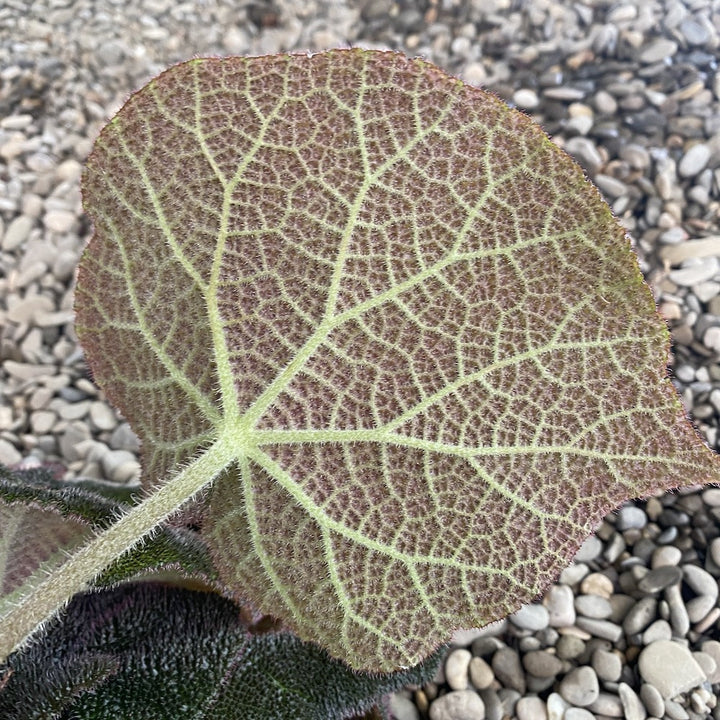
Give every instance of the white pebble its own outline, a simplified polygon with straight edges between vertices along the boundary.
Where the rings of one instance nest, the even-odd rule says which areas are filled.
[[[681,159],[678,165],[678,174],[682,177],[692,177],[698,174],[706,167],[711,155],[711,151],[709,146],[703,143],[697,143],[688,149]]]
[[[539,99],[537,94],[533,89],[521,88],[516,91],[513,95],[513,101],[518,108],[529,110],[536,108],[539,104]]]
[[[453,690],[464,690],[468,688],[468,670],[472,655],[468,650],[460,648],[452,651],[447,657],[445,663],[445,677],[447,682]]]
[[[546,608],[542,605],[533,603],[522,607],[515,613],[510,616],[510,619],[514,624],[522,629],[533,631],[538,631],[547,627],[549,620],[549,614]]]
[[[682,645],[673,641],[659,640],[644,648],[639,657],[638,666],[640,674],[644,681],[656,687],[664,698],[671,698],[700,686],[706,680],[706,676],[702,669],[693,657],[689,649]]]
[[[581,666],[570,671],[563,679],[560,684],[559,691],[562,697],[569,703],[576,706],[583,707],[590,705],[598,698],[599,690],[599,685],[597,675],[591,666]]]
[[[544,701],[540,698],[536,696],[526,696],[519,699],[515,706],[515,714],[518,720],[547,720],[548,716],[547,709]]]
[[[483,720],[485,716],[485,707],[483,701],[475,691],[469,690],[451,691],[431,702],[429,710],[430,720]]]

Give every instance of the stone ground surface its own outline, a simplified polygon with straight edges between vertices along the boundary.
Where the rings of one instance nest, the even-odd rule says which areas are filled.
[[[131,483],[138,473],[136,438],[90,380],[72,326],[73,271],[90,229],[80,205],[79,175],[95,134],[128,95],[169,64],[194,55],[248,54],[354,45],[397,49],[427,58],[470,83],[484,85],[537,119],[551,136],[583,165],[630,234],[674,338],[674,379],[685,403],[710,445],[717,448],[720,407],[720,91],[720,2],[714,0],[527,2],[512,0],[395,2],[391,0],[275,2],[136,0],[3,0],[0,11],[0,463],[54,461],[66,466],[68,477],[90,476]],[[720,644],[718,590],[720,571],[720,490],[711,488],[668,495],[629,505],[609,516],[542,600],[489,630],[459,634],[441,674],[426,687],[409,689],[393,698],[399,720],[498,720],[505,715],[525,720],[588,720],[593,717],[720,718]]]

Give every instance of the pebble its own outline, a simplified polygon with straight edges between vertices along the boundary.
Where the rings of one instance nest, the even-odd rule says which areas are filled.
[[[549,623],[549,614],[547,609],[543,605],[537,604],[530,604],[522,606],[516,613],[510,615],[509,619],[517,626],[522,629],[533,631],[538,631],[547,627]]]
[[[575,598],[575,608],[577,613],[587,618],[604,619],[609,618],[612,613],[612,607],[608,599],[595,595],[581,595]]]
[[[578,617],[576,621],[576,626],[586,631],[596,637],[606,639],[614,643],[619,641],[623,634],[623,628],[619,625],[610,621],[584,617]]]
[[[677,43],[666,38],[661,37],[647,44],[638,55],[639,62],[646,64],[654,64],[665,60],[673,56],[677,51],[678,47]]]
[[[515,706],[515,714],[518,720],[547,720],[548,716],[546,704],[541,698],[534,696],[527,696],[519,699]]]
[[[514,689],[524,695],[526,688],[526,680],[518,652],[511,648],[507,647],[502,647],[493,655],[492,662],[492,667],[495,677],[505,686],[509,688]]]
[[[563,699],[570,704],[580,707],[588,706],[597,700],[599,693],[599,685],[597,676],[592,667],[586,666],[581,666],[570,671],[562,680],[559,687],[559,692]]]
[[[456,690],[448,693],[436,699],[431,703],[429,713],[430,720],[483,720],[485,716],[485,706],[480,696],[472,690]]]
[[[588,706],[588,709],[600,716],[613,717],[623,717],[624,710],[619,697],[611,693],[601,692],[596,700],[592,704]]]
[[[547,706],[548,720],[562,720],[567,710],[569,712],[570,705],[561,695],[556,692],[552,692],[547,699]]]
[[[615,682],[619,680],[622,672],[622,661],[620,657],[617,653],[608,651],[599,648],[592,654],[592,666],[600,680],[611,682]]]
[[[468,669],[470,681],[476,690],[483,690],[490,687],[493,683],[495,678],[492,668],[482,657],[473,657],[470,661]]]
[[[673,270],[668,274],[668,278],[674,283],[681,286],[690,287],[709,280],[717,273],[720,268],[720,262],[715,256],[698,259],[693,259],[686,261],[680,269]]]
[[[665,699],[671,698],[700,686],[706,680],[706,676],[688,648],[676,642],[664,640],[660,640],[651,644],[644,648],[639,657],[638,664],[639,673],[644,681],[654,686]]]
[[[513,101],[518,108],[526,110],[531,110],[536,108],[540,102],[539,98],[536,92],[531,89],[524,88],[516,91],[513,95]]]
[[[591,712],[585,708],[581,708],[569,707],[562,717],[562,720],[596,720],[596,716]]]
[[[656,615],[657,609],[657,600],[653,597],[647,596],[642,598],[630,609],[623,622],[623,629],[626,634],[631,636],[641,632],[652,622]]]
[[[394,720],[421,720],[420,713],[415,703],[402,695],[395,693],[390,696],[390,709]]]
[[[548,611],[548,624],[552,627],[557,627],[570,626],[574,624],[576,617],[574,605],[574,595],[571,587],[563,584],[554,584],[547,590],[543,599],[543,603]],[[720,555],[720,543],[717,549]]]
[[[581,583],[580,589],[583,594],[596,595],[609,599],[612,596],[614,589],[612,581],[605,575],[601,573],[591,573],[584,578]]]
[[[447,657],[445,663],[445,676],[447,684],[454,690],[462,690],[467,689],[469,680],[468,675],[469,666],[472,656],[468,650],[461,648],[452,651]]]
[[[710,159],[711,153],[710,147],[704,143],[698,143],[691,146],[683,156],[678,165],[678,174],[682,177],[693,177],[699,174],[706,166]]]
[[[557,656],[544,650],[538,650],[526,653],[523,657],[522,662],[525,669],[532,675],[539,678],[544,678],[553,677],[559,674],[563,669],[563,663]]]
[[[641,700],[633,689],[627,683],[621,682],[618,686],[618,694],[621,701],[625,719],[628,720],[644,720],[647,716],[647,711]]]
[[[642,683],[640,690],[640,697],[648,713],[654,717],[661,718],[665,713],[665,706],[663,698],[660,692],[653,685],[646,683]]]
[[[34,224],[34,218],[23,215],[20,215],[11,221],[6,228],[2,240],[2,250],[8,252],[12,252],[21,246],[27,238]]]
[[[678,584],[682,578],[682,571],[677,566],[665,565],[656,568],[647,573],[643,578],[638,581],[638,589],[645,593],[651,594],[661,591],[670,586]]]

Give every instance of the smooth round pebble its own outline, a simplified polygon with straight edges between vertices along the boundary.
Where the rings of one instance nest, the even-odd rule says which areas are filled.
[[[518,652],[511,648],[507,647],[503,647],[494,654],[492,660],[492,669],[497,679],[506,687],[516,690],[524,695],[526,688],[526,682],[524,670],[523,670]]]
[[[446,659],[444,668],[446,681],[453,690],[463,690],[468,688],[469,679],[468,674],[469,665],[473,656],[467,649],[456,649],[449,653]]]
[[[482,657],[473,657],[470,661],[468,669],[470,681],[476,690],[483,690],[491,686],[495,678],[491,667]]]
[[[646,683],[642,683],[640,690],[640,697],[648,713],[652,716],[660,718],[665,714],[665,707],[663,698],[659,691],[653,685]]]
[[[562,671],[563,667],[562,661],[555,655],[543,650],[536,650],[523,655],[522,662],[527,672],[536,677],[541,678],[545,678],[554,677]]]
[[[588,710],[584,708],[579,708],[571,707],[564,713],[563,720],[596,720],[595,715]]]
[[[580,595],[575,598],[575,607],[577,614],[590,618],[603,619],[607,619],[612,613],[612,606],[607,598],[596,595]]]
[[[598,678],[592,667],[588,666],[581,666],[569,672],[562,680],[559,687],[559,692],[563,699],[572,705],[583,707],[590,705],[598,698],[599,690]]]
[[[522,606],[516,613],[510,615],[509,619],[517,626],[522,629],[533,631],[537,631],[542,630],[548,626],[549,622],[549,614],[547,609],[542,605],[534,603]]]
[[[420,720],[420,714],[416,705],[410,699],[399,694],[392,694],[390,698],[390,707],[394,720]]]
[[[647,716],[647,711],[639,697],[635,692],[628,684],[621,682],[618,686],[618,695],[620,699],[626,720],[644,720]]]
[[[644,681],[656,687],[664,698],[671,698],[700,686],[706,679],[705,673],[696,661],[688,648],[676,642],[664,640],[660,640],[645,647],[640,654],[638,661],[638,670]]]
[[[620,656],[616,653],[597,648],[592,655],[592,666],[600,680],[611,682],[617,682],[621,676],[622,670],[622,662]]]
[[[607,575],[600,573],[591,573],[584,578],[581,583],[580,589],[583,594],[596,595],[609,599],[612,595],[614,590],[612,581]]]
[[[543,602],[548,612],[548,624],[552,627],[559,627],[570,626],[574,624],[576,618],[576,614],[574,606],[574,597],[572,588],[567,585],[561,584],[553,584],[547,591],[544,597]]]
[[[639,507],[633,504],[625,504],[618,512],[616,524],[616,528],[621,531],[624,531],[632,528],[637,529],[641,529],[646,526],[648,520],[644,511]]]
[[[547,720],[548,716],[546,704],[541,698],[534,696],[527,696],[519,699],[515,706],[515,714],[518,720]]]
[[[649,571],[638,583],[638,589],[645,593],[655,593],[680,582],[683,575],[682,570],[676,566],[662,566]]]
[[[623,717],[623,708],[619,696],[605,692],[600,692],[596,700],[587,708],[597,715],[612,717]]]
[[[678,165],[678,174],[682,177],[692,177],[700,173],[705,167],[710,159],[711,153],[710,147],[704,143],[697,143],[688,149],[682,157]]]
[[[548,696],[547,703],[548,720],[563,720],[563,717],[570,706],[559,693],[553,692]]]
[[[429,710],[430,720],[485,720],[485,706],[482,699],[474,690],[459,690],[450,692],[434,700],[431,704]]]
[[[537,94],[533,89],[521,88],[516,91],[513,95],[513,101],[518,108],[529,110],[536,108],[539,104],[539,98]]]
[[[592,561],[599,557],[603,549],[603,542],[595,535],[590,535],[583,543],[575,555],[574,562],[578,563],[583,562],[583,563]]]
[[[664,566],[670,566],[679,565],[682,558],[682,551],[674,545],[665,545],[654,550],[651,559],[651,568],[655,569]]]

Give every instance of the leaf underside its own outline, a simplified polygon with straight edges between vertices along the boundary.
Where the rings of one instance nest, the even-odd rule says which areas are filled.
[[[340,49],[321,54],[192,60],[165,72],[132,97],[101,134],[87,165],[82,196],[96,232],[81,262],[77,293],[78,330],[96,378],[142,438],[144,482],[152,489],[215,446],[223,449],[203,529],[224,580],[236,593],[358,668],[390,669],[413,664],[446,639],[452,628],[484,625],[533,598],[552,581],[603,515],[626,499],[718,478],[716,460],[688,423],[665,371],[668,336],[622,230],[580,169],[527,118],[481,90],[466,86],[426,63],[391,53]]]

